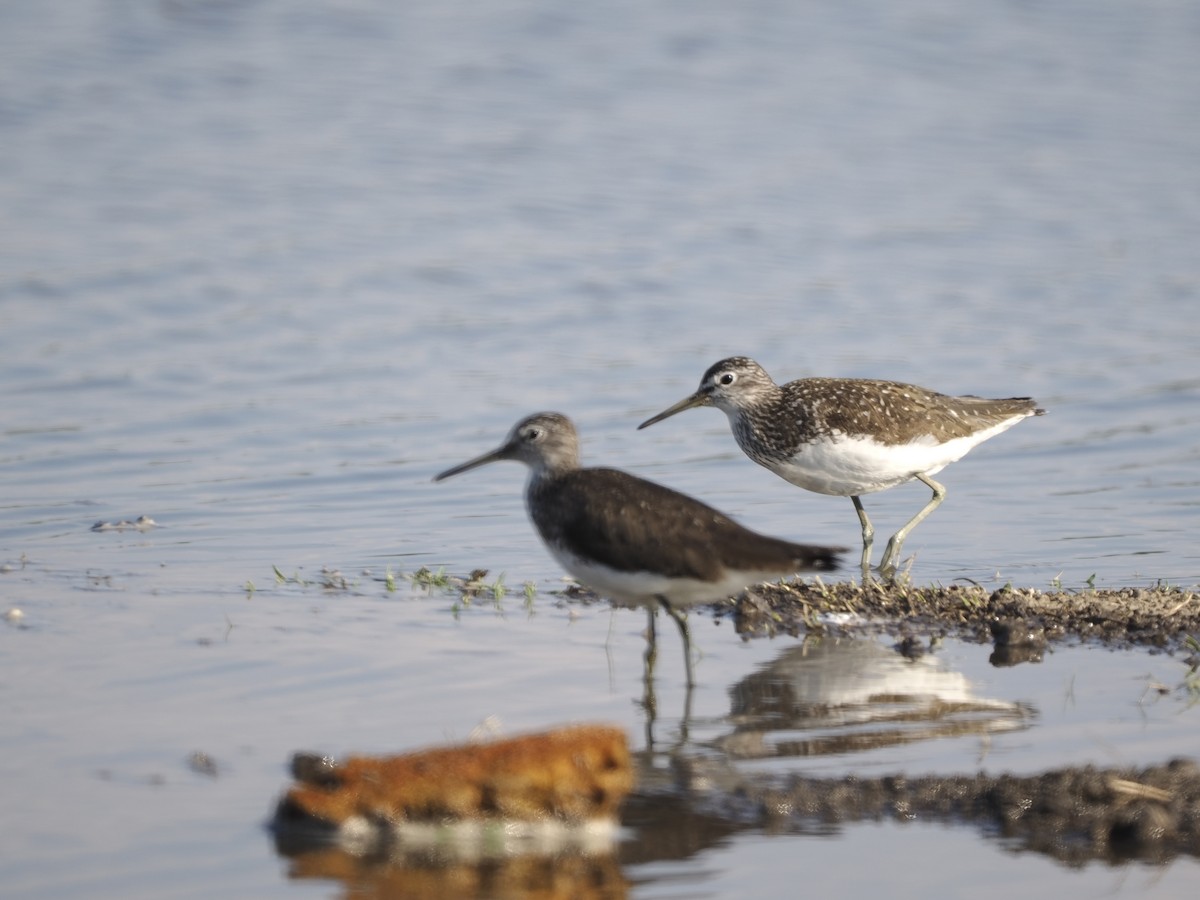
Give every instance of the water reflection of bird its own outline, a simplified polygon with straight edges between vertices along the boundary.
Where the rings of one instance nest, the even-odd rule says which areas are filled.
[[[581,467],[578,435],[570,419],[558,413],[539,413],[518,421],[500,447],[437,475],[438,481],[491,462],[513,459],[529,467],[526,495],[527,510],[544,544],[560,565],[588,587],[618,602],[646,606],[650,611],[650,646],[647,652],[648,667],[654,656],[654,609],[660,605],[677,622],[684,644],[687,683],[694,684],[685,607],[727,598],[753,584],[802,572],[833,570],[844,548],[798,544],[753,532],[706,504],[666,487],[615,469]]]
[[[1032,712],[1022,704],[979,697],[965,674],[947,669],[933,656],[908,659],[896,651],[872,640],[815,638],[782,652],[776,659],[730,688],[733,732],[722,737],[718,744],[733,757],[809,756],[860,751],[938,737],[990,733],[1025,727]]]

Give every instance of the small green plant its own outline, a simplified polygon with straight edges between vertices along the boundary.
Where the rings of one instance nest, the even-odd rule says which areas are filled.
[[[1200,673],[1194,668],[1183,680],[1181,686],[1189,699],[1189,706],[1193,705],[1200,701]]]
[[[426,588],[444,588],[449,587],[451,582],[445,571],[445,566],[441,567],[435,572],[423,566],[410,576],[412,583],[418,586]]]
[[[499,609],[503,598],[507,593],[508,589],[504,582],[504,573],[502,572],[492,584],[485,586],[486,591],[491,594],[495,607]]]
[[[272,568],[277,584],[293,583],[302,586],[306,586],[310,583],[301,577],[298,573],[286,577],[277,566],[273,565]]]
[[[969,589],[963,592],[963,603],[969,609],[973,610],[978,609],[986,605],[987,599],[987,593],[977,585],[974,590]]]
[[[386,570],[385,577],[385,588],[390,593],[394,593],[396,589],[396,584],[394,575],[389,564]]]
[[[248,599],[252,598],[256,588],[252,580],[247,580],[245,586],[245,590],[247,594]]]
[[[1096,573],[1092,573],[1089,578],[1085,580],[1085,584],[1091,589],[1095,588]]]

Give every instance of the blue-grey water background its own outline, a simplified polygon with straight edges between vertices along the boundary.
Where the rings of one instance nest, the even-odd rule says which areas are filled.
[[[517,466],[496,466],[435,486],[433,473],[495,445],[520,415],[555,408],[577,420],[587,461],[621,467],[704,498],[761,531],[853,546],[859,533],[849,501],[803,493],[742,458],[717,411],[694,411],[638,433],[635,424],[693,390],[707,365],[728,354],[752,355],[780,380],[814,374],[895,378],[953,393],[1035,396],[1050,414],[1021,424],[941,473],[950,496],[907,542],[916,582],[1117,587],[1200,582],[1200,115],[1200,8],[1184,0],[1027,2],[507,2],[14,0],[0,5],[0,603],[25,617],[0,631],[0,746],[5,767],[0,876],[12,896],[329,896],[331,884],[289,884],[261,829],[293,749],[393,751],[465,735],[489,715],[513,731],[578,719],[615,720],[640,733],[641,612],[564,606],[551,595],[562,576],[525,522]],[[803,870],[813,892],[937,896],[1183,894],[1198,866],[1069,869],[987,844],[971,831],[850,828],[836,840],[753,837],[637,873],[636,896],[775,896]],[[953,645],[946,661],[992,694],[1039,704],[1038,726],[994,744],[987,765],[1025,770],[1072,761],[1151,762],[1194,749],[1195,711],[1141,702],[1145,679],[1177,676],[1167,657],[1070,651],[1004,673],[987,668],[984,649]],[[724,688],[783,649],[701,624],[697,714],[715,721],[728,706]],[[383,587],[381,575],[426,566],[460,574],[483,567],[514,589],[501,608]],[[879,759],[879,769],[973,771],[979,748],[952,742]],[[889,534],[926,500],[924,488],[908,486],[866,499],[879,533]],[[662,709],[680,698],[677,646],[662,652]],[[90,532],[91,524],[147,514],[163,527],[147,532]],[[220,761],[215,781],[185,767],[196,749]],[[352,590],[322,591],[322,565],[344,573]],[[520,595],[526,581],[539,590],[530,616]],[[272,566],[312,584],[275,584]]]

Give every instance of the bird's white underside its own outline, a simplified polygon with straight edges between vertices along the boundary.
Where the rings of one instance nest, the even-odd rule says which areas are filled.
[[[718,601],[734,596],[752,585],[781,578],[795,572],[727,570],[719,581],[712,582],[683,578],[672,578],[653,572],[623,572],[582,559],[561,548],[547,545],[547,549],[561,566],[584,585],[609,599],[632,606],[654,604],[660,596],[666,598],[673,608]]]
[[[955,462],[980,443],[1008,429],[1028,416],[1024,413],[1009,418],[991,427],[967,436],[939,443],[930,436],[906,444],[892,445],[881,443],[867,437],[840,434],[806,444],[796,456],[785,462],[772,464],[767,467],[789,482],[810,491],[827,495],[848,496],[877,492],[906,482],[921,474],[932,476],[950,463]]]

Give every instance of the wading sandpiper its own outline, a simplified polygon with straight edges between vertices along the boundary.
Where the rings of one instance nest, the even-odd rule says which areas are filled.
[[[860,520],[863,544],[862,567],[864,578],[868,577],[874,530],[859,497],[917,479],[933,491],[931,500],[890,538],[880,564],[881,573],[894,576],[904,540],[945,498],[945,488],[930,477],[981,443],[1028,417],[1045,414],[1031,398],[986,399],[973,396],[949,396],[910,384],[879,380],[840,378],[804,378],[779,386],[756,361],[745,357],[729,357],[709,367],[694,393],[639,425],[639,430],[695,406],[715,406],[726,414],[737,443],[748,457],[793,484],[816,493],[850,497]]]
[[[646,606],[651,613],[646,668],[652,667],[655,650],[654,611],[659,605],[676,621],[683,639],[688,686],[694,684],[689,636],[684,609],[689,606],[728,598],[755,584],[803,572],[833,570],[845,548],[798,544],[753,532],[704,503],[662,485],[611,468],[581,467],[578,435],[571,420],[559,413],[535,413],[515,424],[500,447],[437,475],[436,482],[492,462],[515,459],[530,468],[525,494],[527,510],[545,546],[562,567],[590,589],[621,603]]]

